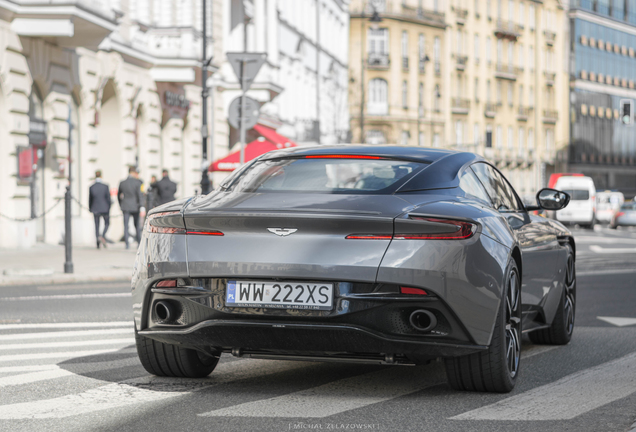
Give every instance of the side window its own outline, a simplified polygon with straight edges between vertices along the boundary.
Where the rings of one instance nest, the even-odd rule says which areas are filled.
[[[467,196],[473,197],[484,201],[490,205],[492,205],[492,201],[486,192],[478,179],[470,168],[469,168],[460,176],[459,187],[465,192]]]
[[[504,178],[492,167],[484,163],[475,163],[471,167],[484,186],[489,196],[491,196],[494,206],[498,210],[503,211],[510,210],[514,211],[518,210],[517,202],[514,193]]]

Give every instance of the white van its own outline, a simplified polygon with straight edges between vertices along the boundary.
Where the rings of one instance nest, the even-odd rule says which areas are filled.
[[[581,176],[563,176],[558,179],[554,188],[557,190],[563,191],[569,194],[571,198],[570,202],[566,208],[560,211],[556,212],[556,219],[561,222],[572,224],[579,224],[589,228],[593,228],[596,218],[596,191],[593,180],[589,177]]]

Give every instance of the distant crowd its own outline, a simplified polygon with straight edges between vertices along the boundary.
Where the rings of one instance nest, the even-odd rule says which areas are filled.
[[[131,167],[127,178],[120,182],[117,195],[118,203],[123,214],[124,230],[124,239],[126,250],[130,248],[129,226],[131,218],[135,229],[135,241],[139,244],[141,237],[141,227],[140,214],[142,207],[148,211],[154,207],[167,203],[174,200],[177,186],[170,178],[167,170],[162,170],[162,179],[158,181],[156,176],[152,176],[149,188],[144,194],[143,183],[139,178],[139,173],[135,167]],[[89,187],[89,209],[93,213],[95,222],[96,244],[98,249],[114,242],[106,236],[110,223],[111,198],[109,186],[102,181],[102,173],[98,170],[95,174],[95,183]],[[101,219],[104,223],[103,229],[100,233]]]

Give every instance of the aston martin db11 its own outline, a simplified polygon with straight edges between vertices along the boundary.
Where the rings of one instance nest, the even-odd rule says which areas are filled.
[[[288,149],[267,153],[234,172],[214,193],[173,202],[154,209],[147,217],[132,280],[133,304],[138,355],[145,369],[156,376],[202,377],[212,373],[222,353],[251,358],[351,362],[391,365],[416,365],[443,358],[450,386],[459,390],[510,392],[519,374],[522,332],[537,344],[567,344],[574,328],[576,290],[574,238],[559,222],[528,213],[538,209],[558,210],[569,204],[568,194],[547,188],[537,194],[537,206],[524,206],[514,189],[497,168],[476,154],[416,147],[346,145]]]

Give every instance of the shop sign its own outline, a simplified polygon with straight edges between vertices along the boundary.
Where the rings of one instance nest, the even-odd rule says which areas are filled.
[[[179,118],[185,120],[186,116],[191,103],[185,96],[185,91],[182,84],[161,82],[162,83],[157,83],[157,90],[160,98],[162,109],[162,121],[161,125],[163,126],[172,118]]]
[[[34,172],[37,161],[37,150],[32,147],[19,146],[17,149],[18,159],[18,174],[19,180],[24,181],[30,180]]]
[[[30,118],[29,127],[28,140],[29,138],[29,144],[40,147],[45,147],[47,143],[46,131],[47,129],[47,123],[43,120],[35,118]]]

